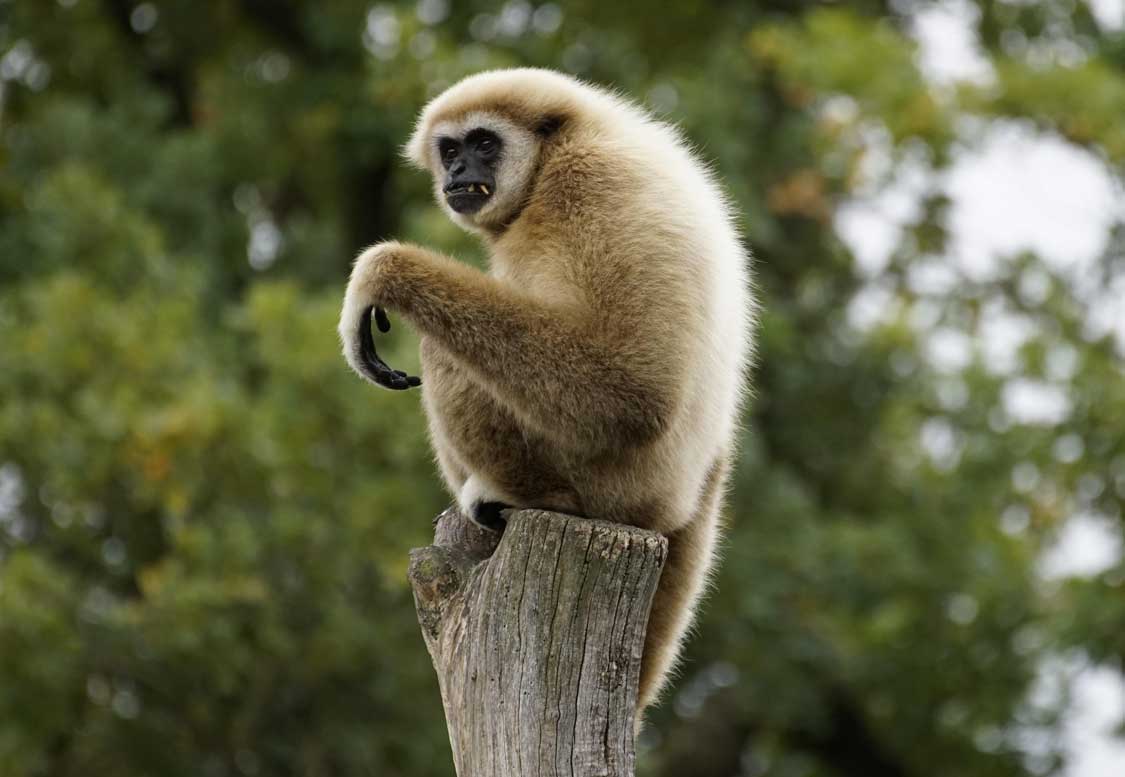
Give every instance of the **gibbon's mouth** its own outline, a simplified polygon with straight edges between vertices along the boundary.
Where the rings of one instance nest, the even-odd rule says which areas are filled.
[[[454,211],[461,214],[473,213],[481,209],[494,193],[494,186],[486,183],[470,182],[460,182],[447,186],[443,189],[447,202]]]

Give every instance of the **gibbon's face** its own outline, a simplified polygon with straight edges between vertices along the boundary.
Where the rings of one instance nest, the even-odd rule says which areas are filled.
[[[443,191],[447,204],[458,214],[471,214],[481,210],[496,190],[496,168],[502,152],[502,141],[496,134],[485,128],[474,128],[462,139],[445,136],[438,138],[438,149],[441,164],[445,172]]]
[[[534,133],[519,126],[500,115],[489,113],[474,113],[455,121],[441,122],[434,127],[431,138],[433,153],[435,194],[456,222],[471,229],[503,224],[521,207],[531,186],[540,150],[540,140]]]

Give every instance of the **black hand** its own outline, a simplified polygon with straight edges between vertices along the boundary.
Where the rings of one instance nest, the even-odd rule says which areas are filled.
[[[384,309],[368,307],[363,313],[359,328],[359,334],[361,349],[361,367],[364,373],[378,385],[393,390],[403,390],[421,385],[421,379],[390,368],[378,355],[375,348],[371,327],[372,311],[375,311],[376,324],[383,333],[391,328]]]

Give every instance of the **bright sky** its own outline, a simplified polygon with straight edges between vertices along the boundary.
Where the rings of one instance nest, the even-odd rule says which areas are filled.
[[[1125,278],[1108,289],[1082,285],[1082,270],[1094,263],[1106,246],[1110,226],[1125,219],[1125,195],[1120,184],[1093,155],[1056,138],[1039,135],[1020,124],[1005,122],[988,127],[967,125],[966,146],[948,172],[936,178],[908,165],[890,186],[849,203],[838,215],[836,228],[854,250],[860,269],[872,282],[848,310],[852,322],[861,326],[874,323],[886,308],[887,294],[877,280],[901,234],[901,225],[917,215],[918,196],[930,189],[944,190],[952,200],[949,222],[952,237],[947,255],[922,264],[911,282],[937,292],[955,282],[958,276],[987,277],[1004,257],[1030,249],[1071,280],[1089,306],[1091,330],[1114,333],[1125,355]],[[1067,689],[1072,696],[1062,735],[1070,757],[1065,777],[1123,777],[1125,773],[1125,739],[1114,736],[1114,728],[1125,720],[1125,677],[1115,670],[1091,665],[1081,656],[1066,656],[1044,665],[1033,696],[1050,687]],[[992,74],[973,34],[975,8],[964,0],[946,0],[929,5],[916,16],[914,33],[920,45],[920,66],[939,90],[960,79],[987,83]],[[1067,577],[1098,574],[1116,564],[1123,551],[1119,528],[1093,514],[1071,517],[1056,543],[1040,559],[1039,570],[1045,586]],[[1064,391],[1050,384],[1013,377],[1005,394],[1006,409],[1020,422],[1055,426],[1064,421],[1070,407]],[[1025,320],[997,310],[980,346],[1003,375],[1015,351],[1028,334]],[[936,329],[926,350],[939,369],[964,366],[974,345],[961,333]],[[1109,31],[1125,28],[1125,0],[1087,0],[1099,23]],[[1024,731],[1021,740],[1033,756],[1037,749],[1036,732]],[[1059,354],[1060,375],[1066,373],[1068,356]],[[1027,279],[1030,293],[1035,293],[1036,279]],[[933,445],[942,442],[935,429]]]

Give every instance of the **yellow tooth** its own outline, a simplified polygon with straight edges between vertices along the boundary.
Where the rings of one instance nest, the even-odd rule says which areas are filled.
[[[481,188],[484,194],[488,195],[490,194],[489,190],[487,186],[482,184]]]
[[[468,187],[468,191],[471,192],[475,192],[475,184],[470,184]]]

